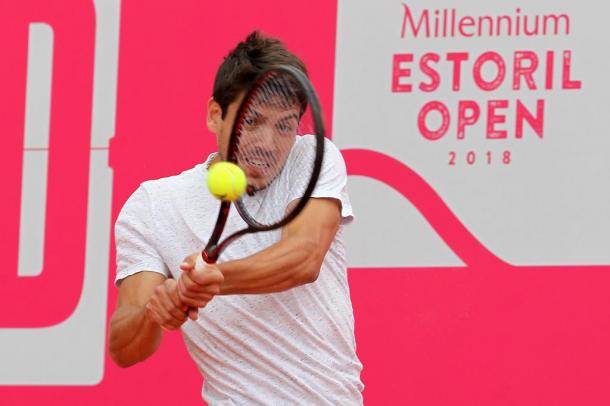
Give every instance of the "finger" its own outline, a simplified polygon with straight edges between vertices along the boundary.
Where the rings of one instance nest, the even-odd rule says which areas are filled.
[[[180,267],[183,271],[189,271],[195,268],[196,262],[197,257],[201,254],[197,253],[185,257]]]
[[[181,301],[178,295],[177,288],[178,288],[177,283],[175,280],[171,279],[167,279],[165,283],[166,288],[168,293],[168,295],[176,307],[180,308],[184,313],[188,310],[188,306],[184,305]]]
[[[180,327],[186,319],[182,320],[175,318],[165,306],[166,301],[170,298],[163,298],[163,294],[157,289],[159,288],[163,288],[163,285],[161,285],[156,289],[154,294],[150,299],[146,306],[147,310],[151,312],[154,317],[155,321],[162,326],[172,329],[175,329]],[[182,317],[185,317],[184,313]]]
[[[180,294],[180,303],[183,305],[201,307],[211,300],[215,296],[220,289],[216,286],[211,287],[200,287],[196,289],[181,289]]]
[[[154,322],[162,326],[163,322],[163,321],[160,317],[152,308],[150,304],[147,304],[145,307],[146,316]]]
[[[198,307],[200,309],[195,309],[191,308],[188,315],[192,320],[197,320],[198,316],[198,310],[207,306],[212,299],[213,299],[215,295],[211,295],[205,298],[200,298],[199,301],[200,305]],[[193,314],[192,312],[191,314],[191,310],[196,310],[197,312]]]
[[[201,269],[196,269],[189,272],[186,276],[195,283],[199,285],[221,285],[224,281],[224,277],[222,273],[216,266],[212,265],[205,265],[205,267]]]
[[[198,319],[198,314],[199,312],[197,308],[190,308],[188,312],[188,315],[189,319],[193,320],[193,321]]]
[[[175,330],[181,326],[177,325],[171,321],[174,321],[166,315],[163,314],[163,311],[152,302],[149,302],[146,306],[146,311],[149,318],[159,325],[162,329],[167,330]]]
[[[160,303],[174,320],[181,325],[186,321],[186,312],[180,308],[179,304],[177,305],[171,297],[167,289],[164,289],[160,292],[159,297]]]
[[[184,296],[191,297],[201,294],[218,294],[220,290],[217,282],[218,278],[214,276],[210,278],[204,276],[200,277],[197,276],[199,272],[194,271],[190,273],[183,273],[178,280],[179,289]]]
[[[187,297],[183,297],[183,303],[189,307],[196,308],[204,308],[211,299],[212,301],[213,295],[197,295],[199,296]]]
[[[165,331],[175,331],[180,329],[181,325],[178,325],[172,322],[168,322],[160,326]]]
[[[178,281],[177,289],[176,290],[180,303],[184,306],[200,308],[205,306],[210,299],[214,296],[209,293],[204,289],[198,286],[192,282],[189,282],[181,277]],[[190,290],[187,286],[187,283],[191,287]],[[203,291],[199,291],[200,288]]]
[[[180,266],[180,269],[185,272],[189,272],[193,270],[194,269],[194,265],[187,262],[182,262]]]

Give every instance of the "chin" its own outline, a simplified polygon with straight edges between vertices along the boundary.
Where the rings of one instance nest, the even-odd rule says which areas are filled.
[[[268,186],[270,182],[265,182],[260,180],[252,181],[248,180],[248,185],[246,191],[249,195],[252,195],[258,191],[260,191],[264,189]]]

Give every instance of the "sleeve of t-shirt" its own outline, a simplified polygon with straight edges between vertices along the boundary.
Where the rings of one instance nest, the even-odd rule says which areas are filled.
[[[346,166],[343,157],[337,147],[330,141],[326,139],[322,169],[315,188],[312,194],[313,198],[333,198],[339,200],[341,204],[341,214],[343,219],[343,223],[347,223],[353,221],[353,212],[347,189],[347,177]],[[301,196],[292,196],[293,200]]]
[[[117,286],[125,278],[141,271],[152,271],[168,276],[169,272],[156,247],[152,208],[149,196],[144,186],[140,186],[125,203],[119,215],[115,225],[115,235],[117,268],[115,282]]]

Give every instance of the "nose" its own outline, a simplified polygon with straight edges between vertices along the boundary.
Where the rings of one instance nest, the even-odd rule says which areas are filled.
[[[275,130],[270,124],[261,124],[255,128],[249,129],[244,133],[242,133],[242,138],[239,142],[251,148],[259,148],[264,150],[267,152],[274,152],[276,145],[276,138]]]

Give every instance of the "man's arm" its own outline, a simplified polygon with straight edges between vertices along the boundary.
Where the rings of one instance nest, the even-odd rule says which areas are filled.
[[[215,266],[209,266],[204,273],[198,276],[197,283],[187,289],[182,289],[182,295],[178,291],[178,287],[188,275],[182,274],[178,280],[168,279],[163,275],[155,272],[139,272],[124,279],[119,288],[118,305],[111,319],[109,345],[109,351],[112,359],[121,367],[127,367],[144,360],[154,353],[160,344],[162,337],[162,329],[169,330],[176,330],[186,321],[187,316],[194,320],[197,316],[197,309],[205,306],[219,290],[219,286],[223,280],[222,274]]]
[[[335,236],[341,221],[341,205],[338,200],[330,198],[312,198],[298,217],[283,228],[281,241],[253,255],[239,260],[229,261],[217,265],[224,277],[224,282],[220,285],[220,295],[235,294],[251,294],[277,292],[315,281],[318,276],[324,258]],[[195,275],[193,270],[195,255],[189,257],[186,264],[182,266],[182,270],[189,271],[189,275]]]
[[[162,338],[162,332],[160,324],[152,319],[147,313],[146,305],[157,288],[163,286],[166,279],[163,275],[153,272],[139,272],[123,280],[119,288],[118,303],[110,324],[109,349],[111,358],[121,367],[127,367],[147,358],[158,348]]]

